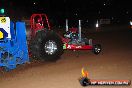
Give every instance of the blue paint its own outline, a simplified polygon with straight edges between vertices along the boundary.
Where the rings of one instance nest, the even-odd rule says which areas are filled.
[[[15,31],[14,27],[15,29],[14,24],[15,23],[11,22],[10,27],[11,27],[10,29],[11,35],[11,39],[6,38],[8,35],[5,31],[4,29],[0,28],[0,32],[1,31],[3,32],[5,37],[4,36],[3,41],[0,42],[0,67],[2,67],[6,68],[6,71],[9,71],[16,68],[18,64],[23,64],[27,62],[29,62],[28,50],[26,36],[26,32],[25,23],[23,22],[16,22],[16,29]]]

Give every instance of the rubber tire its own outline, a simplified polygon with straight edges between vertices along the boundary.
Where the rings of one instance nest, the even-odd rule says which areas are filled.
[[[99,44],[97,44],[93,46],[93,53],[97,55],[102,51],[101,45]],[[101,49],[100,50],[98,53],[95,48]]]
[[[58,35],[58,34],[53,31],[48,31],[42,30],[37,32],[35,37],[31,40],[30,45],[29,45],[32,58],[35,59],[39,60],[42,59],[40,60],[50,61],[54,61],[58,60],[63,53],[64,49],[63,51],[63,43],[61,39]],[[45,45],[45,44],[48,40],[52,40],[56,42],[58,49],[56,53],[52,55],[48,55],[45,51],[45,49],[43,48]]]
[[[46,35],[47,36],[43,36],[42,46],[40,46],[44,48],[41,48],[41,52],[42,58],[46,61],[54,61],[58,60],[63,53],[64,49],[63,51],[63,43],[61,39],[58,35],[58,34],[53,31],[49,31]],[[55,42],[57,46],[57,51],[51,55],[50,55],[45,52],[45,48],[44,47],[47,41],[48,41],[51,40]]]
[[[39,31],[35,34],[37,35],[33,38],[31,40],[29,44],[29,48],[31,48],[29,50],[31,54],[31,58],[34,59],[41,59],[41,55],[42,56],[40,52],[41,52],[41,44],[43,39],[42,38],[42,33],[43,32]]]

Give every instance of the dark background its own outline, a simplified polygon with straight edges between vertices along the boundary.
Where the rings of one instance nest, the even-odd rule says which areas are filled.
[[[0,7],[5,9],[5,14],[13,18],[12,19],[17,18],[15,19],[28,18],[26,19],[30,18],[31,14],[34,13],[46,13],[49,17],[50,20],[57,24],[63,24],[65,19],[67,18],[72,20],[77,19],[75,20],[79,19],[91,22],[94,20],[99,19],[109,19],[114,23],[128,23],[130,19],[131,21],[132,15],[132,5],[131,0],[0,0]]]

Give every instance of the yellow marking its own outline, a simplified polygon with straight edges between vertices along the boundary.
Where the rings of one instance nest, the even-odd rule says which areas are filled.
[[[0,38],[1,40],[4,36],[2,32],[0,30]]]
[[[0,23],[6,23],[6,17],[0,17]]]

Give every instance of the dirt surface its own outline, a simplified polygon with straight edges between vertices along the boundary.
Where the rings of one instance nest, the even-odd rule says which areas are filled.
[[[61,59],[54,63],[46,62],[39,62],[22,65],[18,66],[17,69],[13,70],[9,72],[0,72],[0,88],[83,88],[80,84],[78,80],[78,79],[81,75],[81,68],[83,67],[88,70],[90,79],[109,79],[107,80],[116,79],[128,79],[132,80],[132,30],[129,30],[125,29],[127,30],[117,31],[103,32],[91,33],[90,36],[91,37],[101,44],[103,49],[101,53],[99,55],[95,55],[90,51],[67,51],[62,55]],[[132,88],[132,85],[128,86],[95,86],[85,87],[88,88]]]

